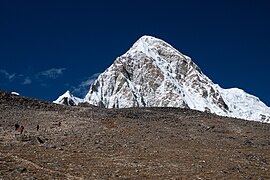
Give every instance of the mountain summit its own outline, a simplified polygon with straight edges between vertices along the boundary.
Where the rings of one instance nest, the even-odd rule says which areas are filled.
[[[81,99],[77,97],[75,97],[69,90],[67,91],[56,100],[54,101],[53,102],[57,104],[62,104],[70,106],[76,106],[80,103],[83,102],[83,99]]]
[[[181,53],[163,40],[149,36],[143,36],[124,54],[116,59],[112,65],[101,74],[91,86],[89,91],[84,99],[84,101],[94,105],[109,108],[147,107],[176,107],[187,108],[214,113],[219,115],[266,122],[270,121],[270,108],[268,107],[256,97],[246,93],[243,90],[235,88],[229,89],[223,89],[218,85],[213,83],[189,57]]]

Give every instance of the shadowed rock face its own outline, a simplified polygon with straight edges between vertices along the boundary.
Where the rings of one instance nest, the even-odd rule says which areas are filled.
[[[67,99],[69,98],[65,97],[61,100],[63,101],[62,104],[70,106],[75,106],[76,105],[74,101],[71,99]]]
[[[0,177],[7,179],[137,179],[262,179],[270,179],[270,124],[254,122],[222,117],[208,113],[186,109],[168,107],[164,108],[142,108],[108,109],[85,105],[72,107],[53,104],[35,99],[31,99],[0,91]],[[14,129],[14,124],[24,125],[25,129],[22,135]],[[35,130],[39,124],[39,131]]]

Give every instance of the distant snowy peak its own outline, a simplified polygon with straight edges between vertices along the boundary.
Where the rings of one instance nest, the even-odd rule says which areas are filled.
[[[69,90],[67,91],[56,100],[54,101],[53,102],[57,104],[61,104],[71,106],[75,106],[84,101],[82,100],[84,99],[81,99],[72,95],[70,91]]]
[[[90,87],[89,91],[84,99],[84,101],[97,106],[109,108],[146,107],[176,107],[187,108],[214,113],[219,115],[233,117],[264,122],[270,122],[270,109],[256,97],[248,94],[241,90],[236,88],[228,89],[224,89],[211,81],[189,57],[181,53],[163,40],[149,36],[143,36],[124,54],[116,59],[111,66],[102,73],[98,77]]]
[[[17,92],[11,92],[12,95],[16,95],[18,96],[21,95]]]

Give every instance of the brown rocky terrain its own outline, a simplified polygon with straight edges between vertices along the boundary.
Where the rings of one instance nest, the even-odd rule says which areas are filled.
[[[266,124],[236,119],[222,117],[207,113],[192,110],[175,108],[140,108],[118,109],[104,109],[91,106],[71,107],[53,104],[48,102],[13,95],[0,90],[0,179],[123,179],[270,179],[270,124]],[[16,123],[25,127],[22,135],[13,127]],[[40,126],[37,132],[37,125]]]

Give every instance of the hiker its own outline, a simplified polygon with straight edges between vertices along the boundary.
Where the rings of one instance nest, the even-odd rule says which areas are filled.
[[[39,125],[37,125],[37,132],[39,129]]]
[[[15,130],[17,131],[18,130],[20,126],[16,123],[15,126]]]
[[[21,135],[24,129],[24,127],[22,125],[20,128],[20,133]]]

